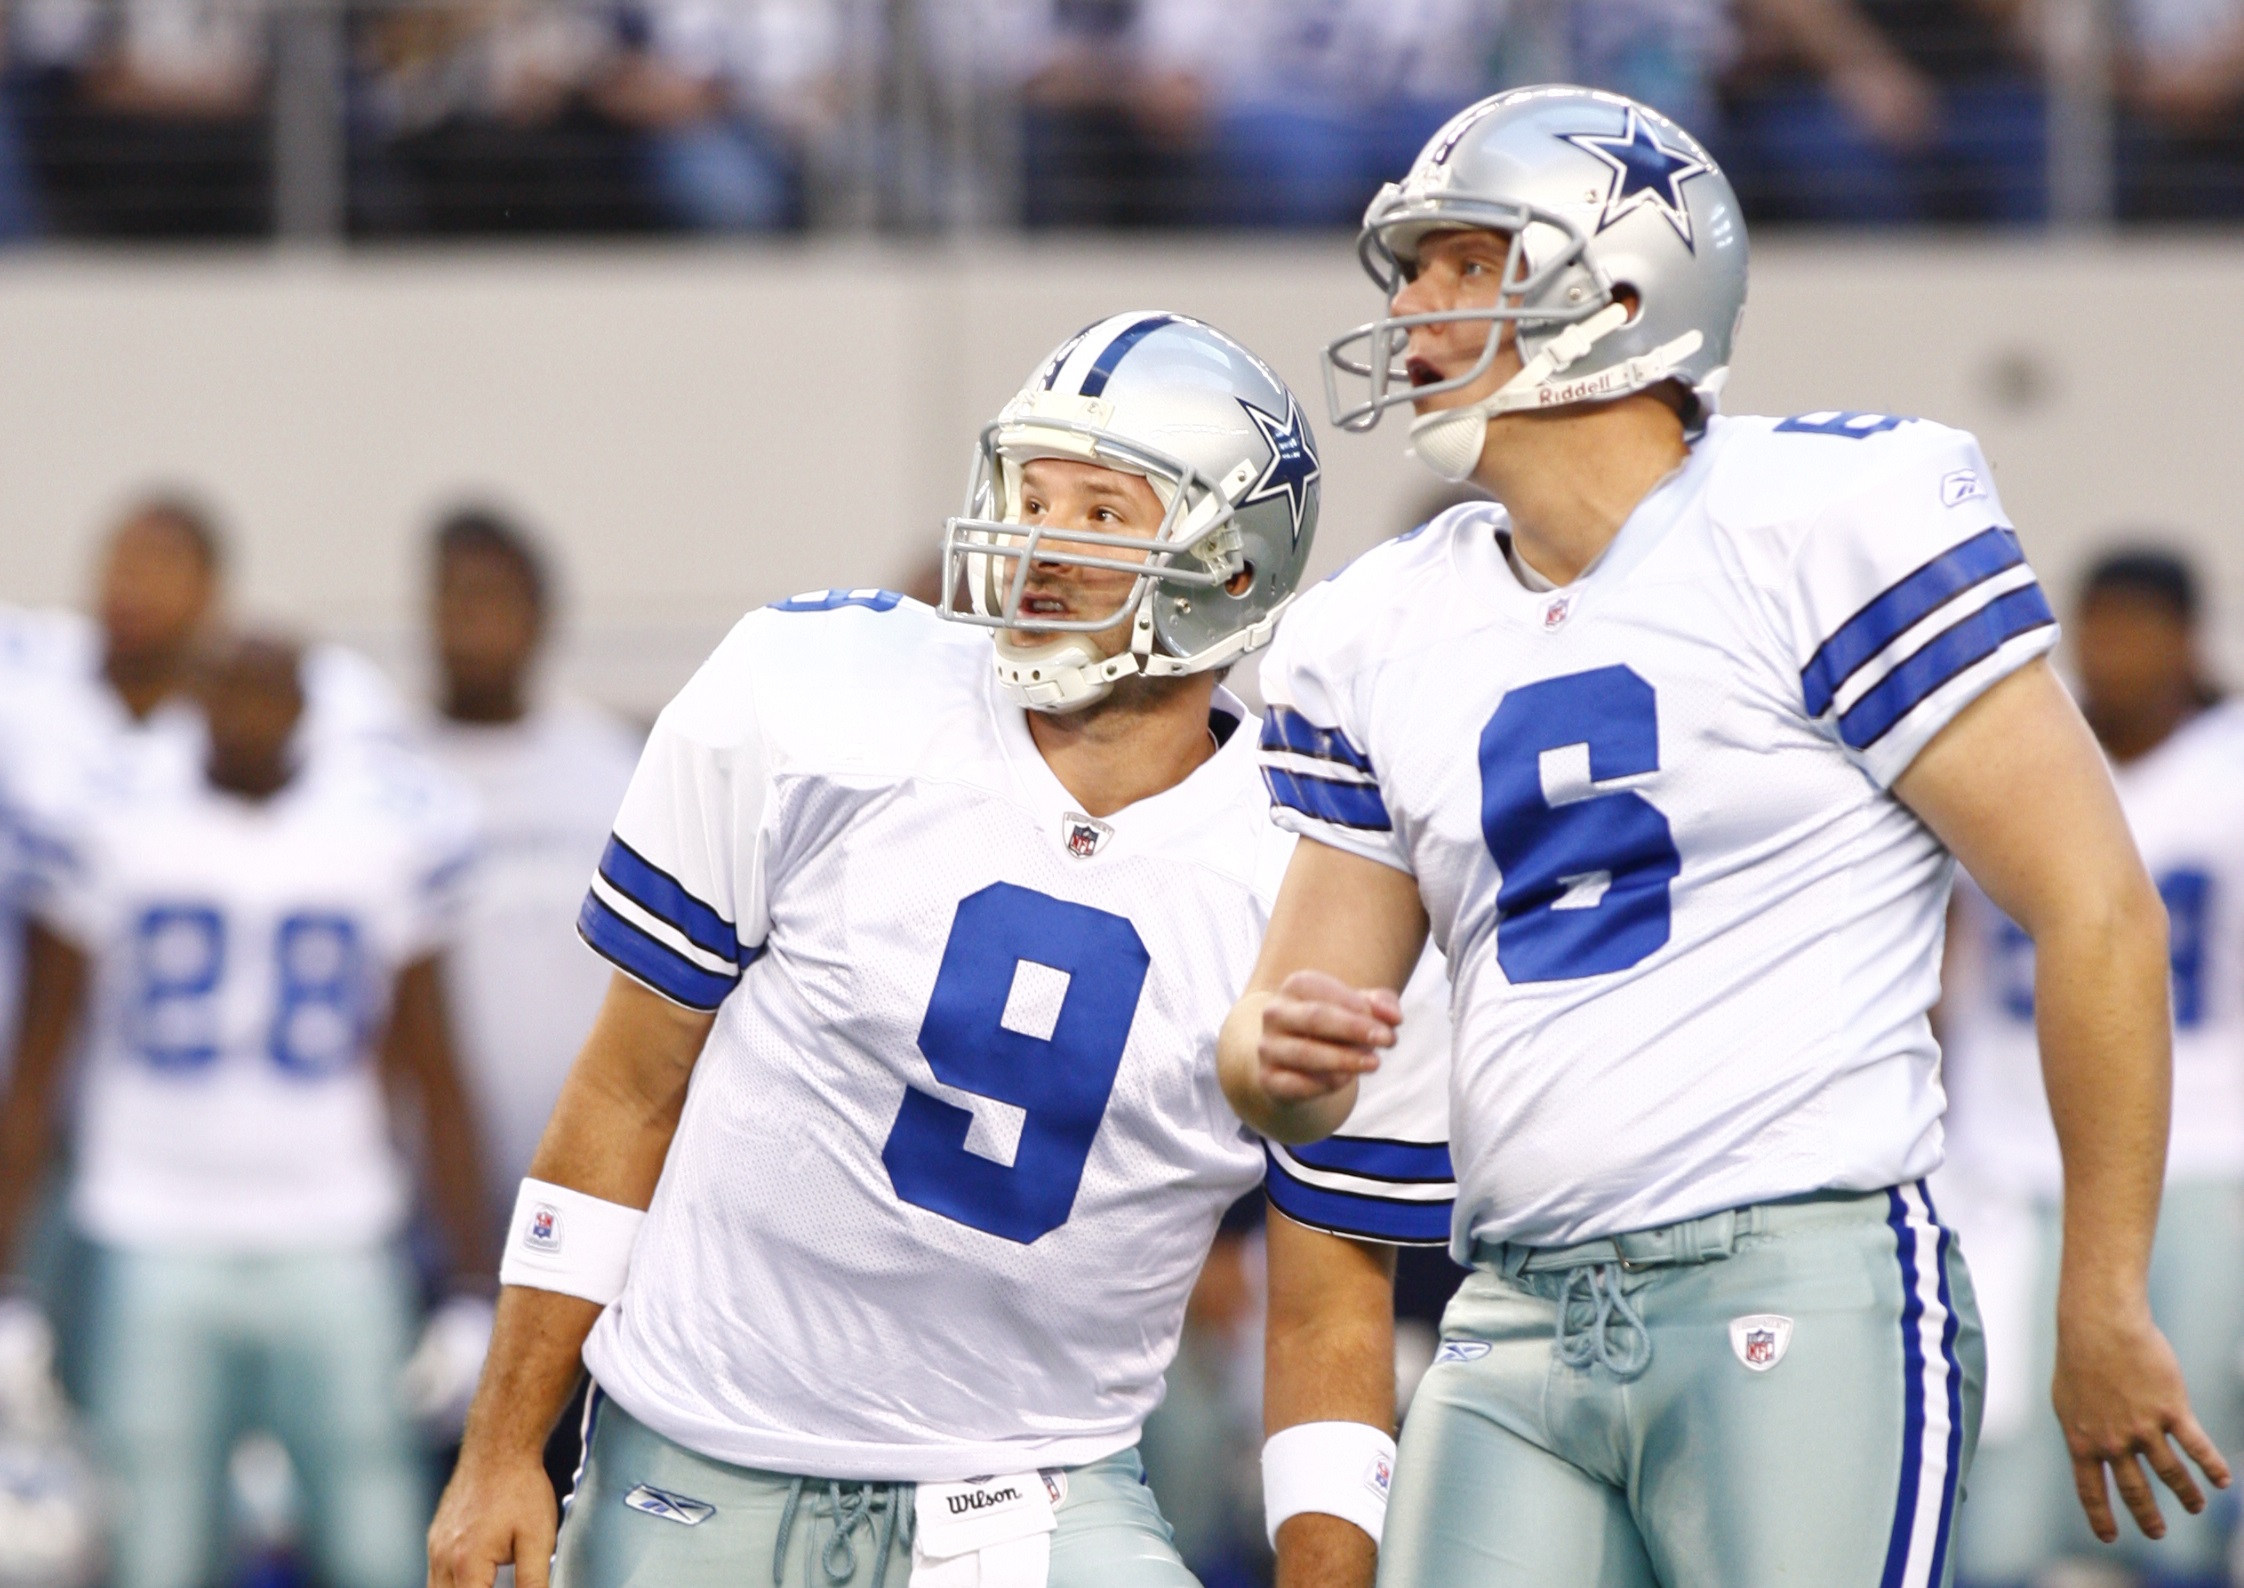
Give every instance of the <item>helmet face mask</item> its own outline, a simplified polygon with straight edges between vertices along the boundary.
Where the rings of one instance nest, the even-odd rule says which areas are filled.
[[[1386,237],[1369,225],[1359,240],[1359,259],[1391,301],[1415,274],[1416,245],[1437,232],[1475,230],[1505,236],[1508,247],[1498,302],[1488,307],[1385,315],[1332,339],[1325,348],[1324,377],[1329,414],[1336,427],[1358,433],[1373,428],[1387,408],[1471,387],[1485,376],[1499,355],[1501,322],[1514,322],[1523,359],[1531,356],[1533,331],[1544,326],[1559,328],[1585,320],[1614,301],[1610,283],[1569,283],[1566,302],[1550,306],[1551,288],[1578,265],[1589,241],[1570,218],[1524,207],[1453,206],[1440,223],[1423,229],[1410,243],[1408,255],[1398,255]],[[1488,322],[1491,332],[1477,361],[1462,374],[1414,388],[1402,363],[1414,327],[1475,322]],[[1532,258],[1535,226],[1555,229],[1565,240],[1539,263]],[[1341,376],[1365,382],[1363,400],[1345,404],[1338,387]],[[1372,208],[1401,191],[1391,183]]]
[[[1219,669],[1267,641],[1300,580],[1317,524],[1318,467],[1313,439],[1292,395],[1266,365],[1211,326],[1170,314],[1132,314],[1101,320],[1061,346],[979,437],[964,511],[945,523],[942,616],[994,631],[998,679],[1024,706],[1043,711],[1073,711],[1103,698],[1123,677],[1176,676]],[[1151,534],[1026,521],[1023,470],[1048,457],[1142,477],[1164,509]],[[1088,617],[1039,615],[1028,610],[1038,563],[1129,576],[1110,610]],[[1120,627],[1126,638],[1112,655],[1099,638]]]
[[[1475,320],[1514,323],[1521,370],[1497,391],[1462,407],[1423,413],[1413,425],[1413,450],[1453,480],[1469,475],[1492,417],[1500,413],[1614,399],[1671,380],[1688,392],[1687,418],[1694,426],[1716,407],[1745,298],[1747,253],[1743,221],[1726,178],[1696,140],[1657,112],[1618,95],[1564,85],[1513,90],[1480,102],[1454,117],[1423,150],[1404,179],[1384,188],[1367,209],[1357,248],[1365,270],[1392,302],[1412,275],[1418,248],[1433,233],[1462,230],[1499,233],[1510,242],[1501,293],[1495,306],[1381,317],[1334,339],[1325,350],[1325,387],[1334,423],[1352,431],[1369,430],[1386,409],[1480,384],[1498,357],[1496,333],[1467,373],[1413,389],[1402,365],[1413,328]],[[1361,397],[1344,398],[1343,381],[1361,382]]]
[[[1188,463],[1128,442],[1084,420],[1043,416],[1032,427],[1001,419],[983,427],[966,513],[946,520],[943,547],[946,587],[940,612],[958,621],[1013,633],[1102,634],[1137,615],[1154,589],[1171,586],[1192,590],[1222,586],[1241,569],[1234,536],[1228,566],[1218,550],[1233,509]],[[1054,431],[1081,437],[1088,455],[1077,460],[1148,478],[1164,502],[1164,518],[1152,536],[1023,522],[1019,463],[1004,455],[1009,432],[1015,446],[1052,443]],[[1023,610],[1031,570],[1039,560],[1133,575],[1132,585],[1112,611],[1091,619],[1058,619],[1033,616]],[[972,606],[959,611],[954,600],[962,583]]]

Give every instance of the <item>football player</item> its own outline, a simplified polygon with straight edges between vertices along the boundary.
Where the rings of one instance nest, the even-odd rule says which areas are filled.
[[[38,1181],[68,1055],[83,1050],[69,1213],[95,1251],[86,1371],[90,1415],[121,1493],[113,1566],[120,1588],[193,1588],[221,1567],[226,1449],[242,1418],[273,1429],[288,1446],[304,1485],[313,1558],[324,1580],[367,1588],[418,1581],[428,1482],[397,1389],[407,1350],[412,1286],[400,1247],[411,1189],[393,1144],[387,1095],[417,1100],[432,1196],[463,1277],[488,1273],[488,1240],[467,1107],[450,1059],[436,961],[471,832],[465,797],[415,762],[365,749],[301,756],[299,658],[293,645],[253,638],[224,643],[199,689],[208,731],[202,777],[182,787],[153,756],[120,762],[78,787],[67,808],[34,811],[44,844],[17,1062],[0,1121],[0,1237],[15,1230]]]
[[[486,1161],[507,1202],[492,1215],[502,1227],[568,1068],[592,1021],[608,982],[604,964],[579,946],[572,928],[587,875],[596,863],[637,759],[640,739],[625,724],[573,699],[550,697],[537,688],[536,665],[548,626],[551,582],[542,556],[525,531],[496,511],[471,507],[448,515],[432,535],[430,620],[441,692],[420,743],[431,757],[474,790],[479,804],[482,852],[464,893],[461,929],[448,965],[464,1060],[488,1142]]]
[[[1328,1134],[1396,1029],[1396,993],[1430,928],[1452,967],[1455,1256],[1471,1263],[1406,1428],[1379,1575],[1393,1585],[1939,1584],[1953,1567],[1953,1514],[1978,1415],[1982,1344],[1968,1274],[1921,1184],[1942,1156],[1937,1052],[1928,1025],[1951,869],[1958,859],[2037,942],[2041,1048],[2067,1174],[2056,1396],[2083,1501],[2101,1536],[2116,1537],[2106,1472],[2145,1532],[2163,1529],[2145,1463],[2194,1512],[2228,1468],[2197,1422],[2144,1290],[2167,1125],[2166,925],[2087,727],[2044,661],[2056,628],[1972,438],[1934,423],[1853,411],[1724,420],[1715,412],[1746,290],[1746,237],[1732,189],[1698,142],[1651,109],[1615,96],[1555,86],[1503,94],[1461,112],[1368,210],[1360,253],[1390,299],[1387,315],[1332,345],[1331,372],[1369,385],[1335,420],[1354,429],[1407,402],[1417,456],[1496,499],[1454,508],[1304,597],[1264,666],[1270,780],[1282,820],[1302,834],[1251,986],[1221,1044],[1227,1088],[1249,1122],[1290,1143]]]
[[[2123,809],[2168,913],[2175,1096],[2161,1216],[2149,1268],[2152,1310],[2177,1350],[2209,1437],[2228,1454],[2244,1448],[2244,1049],[2244,709],[2210,688],[2197,639],[2198,585],[2190,566],[2166,551],[2139,549],[2110,554],[2089,571],[2071,630],[2084,714],[2111,762]],[[1960,1527],[1959,1576],[1989,1586],[2034,1581],[2061,1556],[2086,1552],[2077,1517],[2067,1526],[2068,1463],[2057,1430],[2012,1412],[2056,1371],[2054,1316],[2062,1177],[2059,1147],[2040,1073],[2034,942],[1976,888],[1958,887],[1942,1013],[1950,1110],[1950,1168],[1968,1198],[1948,1211],[1971,1243],[1989,1324],[1989,1414]],[[2176,1519],[2163,1546],[2130,1552],[2163,1585],[2225,1584],[2224,1536],[2234,1519],[2210,1513]]]
[[[568,1082],[517,1205],[493,1347],[457,1472],[431,1535],[431,1582],[485,1588],[503,1562],[542,1588],[556,1523],[538,1452],[583,1365],[591,1370],[586,1461],[560,1533],[554,1580],[574,1588],[785,1581],[1123,1588],[1191,1583],[1143,1479],[1134,1444],[1177,1343],[1186,1298],[1224,1209],[1262,1176],[1262,1149],[1225,1107],[1212,1064],[1215,1028],[1246,979],[1290,839],[1270,823],[1245,709],[1217,685],[1222,669],[1266,641],[1293,595],[1316,530],[1318,460],[1288,389],[1243,347],[1195,320],[1149,312],[1100,320],[1060,347],[983,433],[967,513],[946,529],[944,589],[973,593],[941,614],[887,591],[829,591],[748,615],[658,720],[583,909],[582,934],[622,970]],[[1384,1208],[1380,1181],[1336,1173],[1334,1203]]]

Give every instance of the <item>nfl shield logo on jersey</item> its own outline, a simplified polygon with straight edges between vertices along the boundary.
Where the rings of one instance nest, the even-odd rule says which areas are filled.
[[[1730,1321],[1730,1335],[1734,1352],[1743,1365],[1754,1372],[1766,1372],[1779,1363],[1787,1352],[1794,1326],[1793,1319],[1782,1315],[1765,1314],[1744,1316]]]
[[[1542,614],[1543,629],[1547,632],[1555,631],[1565,624],[1571,613],[1572,597],[1563,595],[1552,598],[1544,607]]]
[[[1110,825],[1077,812],[1068,812],[1063,819],[1063,838],[1069,853],[1078,859],[1087,859],[1097,854],[1114,832]]]

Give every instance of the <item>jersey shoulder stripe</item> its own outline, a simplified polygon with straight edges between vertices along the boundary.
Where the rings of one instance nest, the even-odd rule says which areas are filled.
[[[2018,587],[1982,606],[1908,656],[1839,717],[1841,736],[1858,752],[1874,745],[1921,704],[1961,674],[1990,657],[2011,641],[2056,623],[2054,613],[2038,583]]]
[[[1261,772],[1274,804],[1312,819],[1360,831],[1391,832],[1392,820],[1376,785],[1366,782],[1350,782],[1301,773],[1289,767],[1265,764]]]
[[[578,920],[578,931],[589,947],[632,977],[673,1002],[695,1010],[714,1011],[738,982],[739,971],[721,972],[694,961],[673,944],[665,942],[643,922],[633,922],[601,894],[597,886],[586,895]],[[758,949],[743,956],[748,961],[755,959]]]
[[[2000,526],[1989,528],[1928,561],[1875,597],[1822,643],[1800,676],[1808,715],[1820,718],[1843,686],[1858,671],[1901,636],[1943,606],[1996,575],[2025,561],[2014,531]]]
[[[741,951],[735,927],[716,910],[688,892],[676,879],[647,860],[617,836],[611,835],[597,867],[598,876],[646,913],[669,925],[692,945],[717,958],[737,966]]]
[[[1292,707],[1268,706],[1261,733],[1260,746],[1263,751],[1287,751],[1314,759],[1335,762],[1365,774],[1374,772],[1369,758],[1337,729],[1318,726]]]
[[[1454,1204],[1454,1186],[1448,1196],[1430,1200],[1401,1200],[1364,1191],[1341,1190],[1311,1182],[1289,1163],[1283,1149],[1266,1146],[1267,1164],[1266,1192],[1275,1207],[1294,1222],[1339,1235],[1401,1245],[1447,1245]]]
[[[1309,1167],[1381,1181],[1410,1184],[1454,1183],[1455,1174],[1448,1144],[1439,1142],[1412,1142],[1381,1138],[1334,1136],[1318,1142],[1289,1147],[1286,1152],[1294,1161]]]

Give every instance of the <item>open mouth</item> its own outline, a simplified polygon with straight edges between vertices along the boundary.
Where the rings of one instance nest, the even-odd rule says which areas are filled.
[[[1053,620],[1068,620],[1072,615],[1071,607],[1065,599],[1055,594],[1032,591],[1025,594],[1020,603],[1018,615],[1025,618]]]
[[[1405,367],[1411,386],[1417,388],[1437,383],[1445,377],[1430,361],[1422,357],[1412,357],[1407,360]]]

